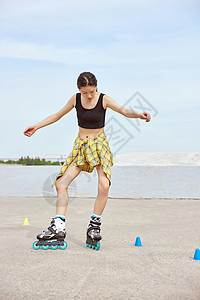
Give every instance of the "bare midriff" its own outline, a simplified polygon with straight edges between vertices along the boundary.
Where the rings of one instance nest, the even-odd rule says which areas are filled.
[[[104,127],[100,128],[94,129],[83,128],[79,126],[79,135],[82,140],[84,140],[88,138],[92,138],[93,139],[99,135],[104,132]]]

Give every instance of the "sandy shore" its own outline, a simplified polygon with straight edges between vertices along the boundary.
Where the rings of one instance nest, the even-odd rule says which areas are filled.
[[[99,251],[91,250],[85,246],[85,237],[86,227],[93,208],[94,199],[75,198],[70,202],[67,213],[67,235],[68,248],[64,250],[35,250],[31,247],[36,235],[49,226],[50,220],[55,213],[55,207],[42,198],[0,197],[1,243],[0,262],[1,272],[0,299],[55,299],[58,295],[64,299],[103,299],[200,299],[200,261],[193,260],[195,249],[200,247],[200,200],[194,200],[155,199],[147,200],[109,199],[102,218],[102,236],[101,247]],[[135,248],[134,243],[137,236],[140,236],[143,246]],[[26,226],[22,225],[26,216],[30,225]]]
[[[132,152],[128,153],[119,155],[114,158],[114,162],[116,166],[191,166],[200,166],[200,152]]]

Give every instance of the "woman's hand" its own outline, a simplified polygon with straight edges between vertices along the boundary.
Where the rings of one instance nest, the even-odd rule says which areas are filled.
[[[151,120],[151,115],[149,113],[145,112],[144,112],[140,114],[139,117],[141,119],[145,119],[147,123],[148,122]]]
[[[26,129],[25,130],[23,133],[25,135],[29,137],[33,135],[38,128],[38,127],[35,126],[35,125],[31,125],[33,126],[30,126]]]

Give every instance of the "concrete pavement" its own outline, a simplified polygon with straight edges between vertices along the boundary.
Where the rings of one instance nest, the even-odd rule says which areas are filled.
[[[36,235],[49,226],[51,217],[55,215],[55,206],[51,205],[43,198],[8,197],[0,196],[0,205],[1,244],[0,259],[0,299],[4,300],[41,299],[53,299],[57,298],[70,299],[159,299],[200,299],[200,261],[193,260],[195,249],[200,247],[200,200],[153,199],[149,200],[137,199],[109,199],[102,217],[102,236],[101,247],[99,252],[85,247],[85,236],[88,220],[93,210],[94,198],[77,198],[71,199],[67,213],[67,238],[68,246],[67,250],[35,250],[31,247]],[[143,246],[135,248],[134,243],[137,236],[140,236]],[[22,225],[26,216],[30,225],[26,226]]]

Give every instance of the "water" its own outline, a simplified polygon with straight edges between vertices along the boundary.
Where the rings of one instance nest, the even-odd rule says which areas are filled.
[[[124,198],[200,198],[200,167],[194,166],[191,167],[187,166],[113,166],[111,178],[112,182],[109,192],[109,197]],[[0,195],[3,196],[41,197],[49,193],[50,196],[56,196],[56,190],[49,187],[53,182],[61,167],[62,166],[32,166],[8,165],[0,164]],[[97,193],[98,181],[96,169],[91,173],[81,172],[75,180],[70,184],[71,192],[73,189],[73,195],[77,197],[96,197]]]

